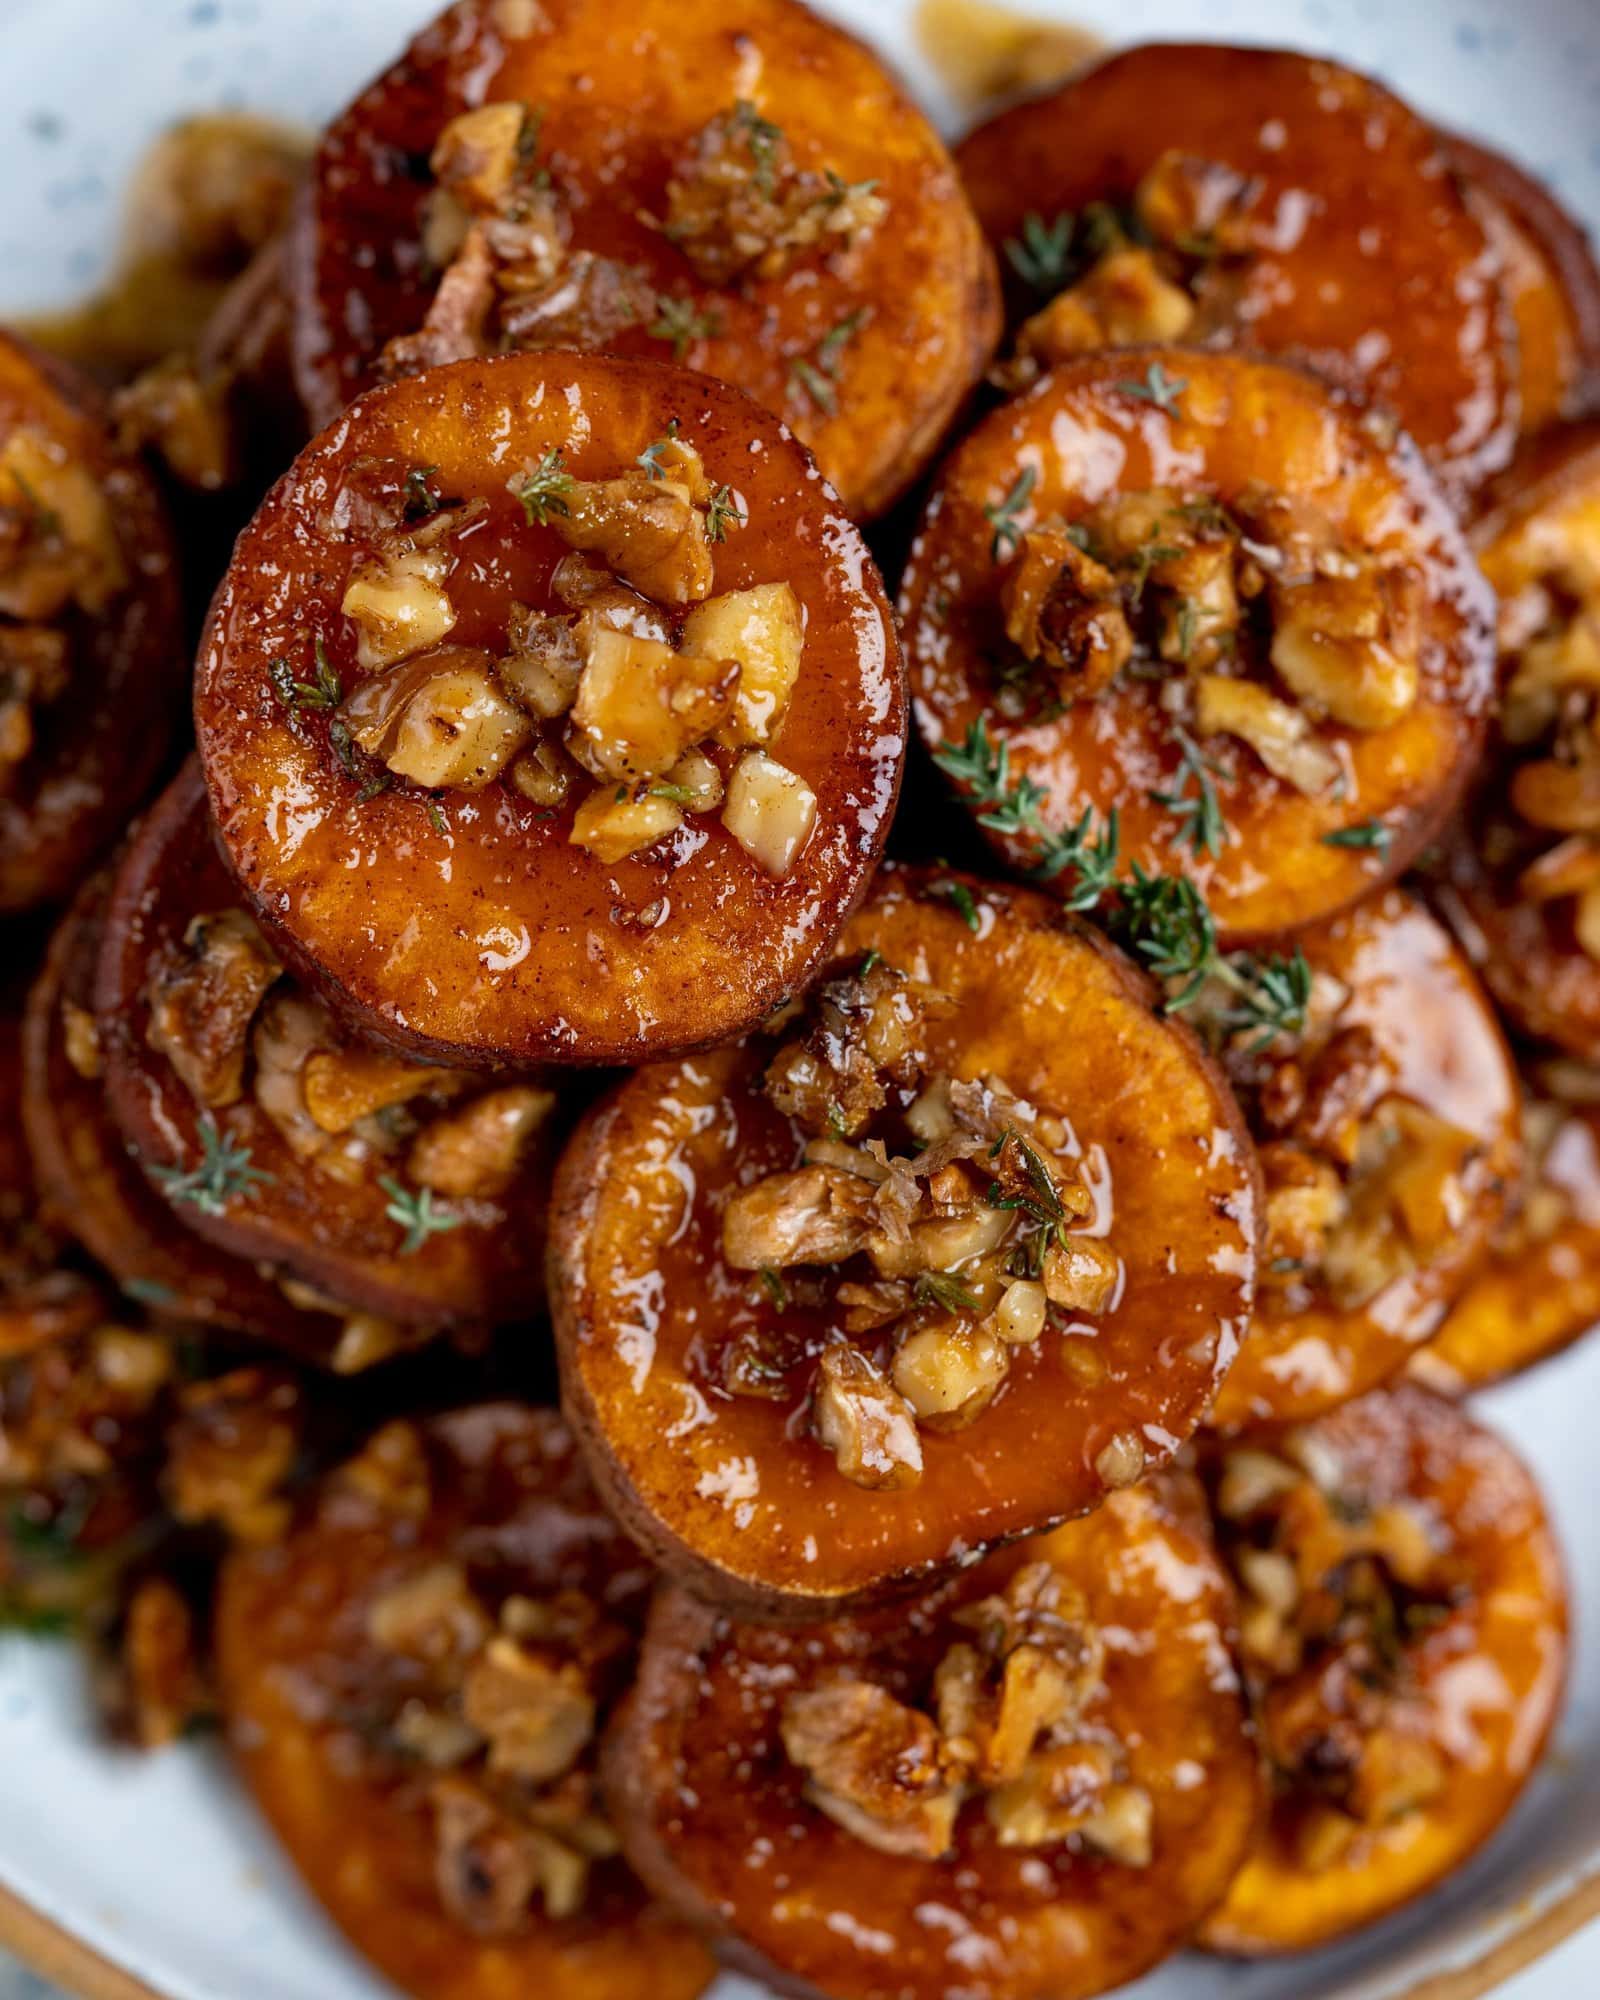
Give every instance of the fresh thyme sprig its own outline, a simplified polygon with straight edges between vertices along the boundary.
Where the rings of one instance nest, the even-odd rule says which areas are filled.
[[[300,710],[326,710],[335,708],[343,701],[343,687],[340,677],[329,661],[322,638],[314,638],[315,678],[310,682],[297,679],[287,660],[280,655],[269,661],[269,677],[278,699],[286,708]]]
[[[714,310],[701,308],[690,296],[664,295],[658,300],[656,316],[646,330],[648,336],[671,344],[674,359],[681,362],[692,344],[701,339],[714,337],[720,329],[720,319]]]
[[[832,415],[838,409],[834,382],[845,347],[871,316],[871,307],[862,306],[839,321],[816,345],[811,355],[799,357],[790,364],[789,374],[791,387],[802,391],[823,414]]]
[[[509,490],[522,506],[529,525],[546,525],[552,516],[565,517],[569,514],[568,496],[574,484],[573,476],[566,470],[561,450],[553,449],[545,454],[537,465],[509,482]]]
[[[651,481],[661,481],[667,476],[661,456],[677,442],[680,421],[675,417],[670,420],[665,434],[648,445],[636,458],[636,462]]]
[[[1324,834],[1320,843],[1334,848],[1372,851],[1381,859],[1386,859],[1392,845],[1392,831],[1382,820],[1374,819]]]
[[[212,1112],[201,1115],[197,1127],[202,1155],[196,1167],[185,1169],[174,1166],[154,1166],[150,1172],[171,1201],[188,1201],[208,1216],[222,1216],[230,1200],[249,1196],[259,1187],[273,1183],[276,1176],[251,1165],[252,1152],[222,1133]]]
[[[981,1309],[977,1297],[952,1274],[936,1271],[925,1271],[917,1276],[913,1296],[917,1304],[933,1304],[950,1313],[975,1313]]]
[[[1020,470],[1010,488],[1000,501],[985,506],[984,513],[992,528],[991,559],[999,563],[1014,552],[1022,532],[1018,524],[1018,517],[1027,505],[1038,479],[1037,469],[1030,464]]]
[[[1184,727],[1174,724],[1173,734],[1180,751],[1180,762],[1173,789],[1150,791],[1150,800],[1173,814],[1180,821],[1177,839],[1186,843],[1196,855],[1221,855],[1228,829],[1213,780],[1233,777],[1228,768],[1207,755]],[[1189,789],[1192,782],[1196,788],[1192,795]]]
[[[711,543],[718,544],[724,541],[730,526],[741,527],[746,524],[747,514],[729,485],[721,485],[713,492],[707,507],[705,523],[706,538]]]
[[[415,1254],[433,1235],[447,1232],[461,1226],[464,1217],[436,1205],[433,1189],[425,1186],[410,1190],[392,1176],[381,1176],[378,1185],[390,1198],[385,1215],[406,1232],[398,1253],[403,1256]]]
[[[1161,361],[1153,361],[1149,365],[1142,381],[1124,380],[1115,385],[1127,396],[1150,403],[1168,415],[1177,414],[1181,397],[1188,386],[1188,379],[1168,376]]]
[[[429,484],[440,469],[436,464],[411,466],[404,479],[405,511],[408,520],[417,520],[428,518],[440,511],[444,502]]]
[[[773,192],[778,152],[784,137],[781,127],[761,115],[753,103],[745,99],[738,99],[734,104],[733,123],[743,137],[753,165],[753,181],[758,193],[768,198]]]
[[[1004,255],[1012,268],[1022,280],[1040,293],[1054,293],[1065,286],[1073,265],[1073,247],[1078,218],[1071,211],[1062,211],[1047,223],[1038,212],[1030,212],[1024,217],[1019,237],[1007,239],[1002,246]]]

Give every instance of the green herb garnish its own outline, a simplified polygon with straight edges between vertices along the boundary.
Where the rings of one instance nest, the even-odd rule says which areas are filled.
[[[189,1201],[203,1213],[213,1217],[223,1215],[228,1201],[249,1196],[256,1188],[275,1182],[276,1176],[251,1166],[252,1152],[222,1133],[212,1112],[203,1113],[196,1124],[202,1153],[197,1166],[187,1169],[166,1165],[152,1167],[151,1174],[171,1201]]]
[[[1149,403],[1170,415],[1177,413],[1180,398],[1188,386],[1188,379],[1168,376],[1161,362],[1153,361],[1148,366],[1145,377],[1140,381],[1121,380],[1116,386],[1129,396]]]
[[[437,1207],[433,1190],[425,1185],[412,1191],[391,1176],[381,1176],[377,1185],[391,1197],[385,1211],[386,1216],[406,1232],[398,1254],[405,1256],[415,1254],[433,1235],[444,1233],[461,1226],[464,1217]]]
[[[1026,507],[1038,479],[1037,469],[1029,464],[1021,469],[1011,487],[999,502],[985,505],[984,513],[993,530],[991,541],[991,558],[998,563],[1014,552],[1021,535],[1018,517]]]
[[[556,449],[546,453],[537,466],[509,483],[509,489],[522,506],[529,525],[546,525],[552,516],[565,517],[569,514],[568,496],[574,484],[573,476],[565,469],[562,453]]]

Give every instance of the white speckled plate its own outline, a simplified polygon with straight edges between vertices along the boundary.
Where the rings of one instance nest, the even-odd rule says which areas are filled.
[[[71,1654],[10,1638],[0,1642],[0,1932],[97,1996],[126,2000],[143,1990],[174,2000],[375,2000],[381,1990],[308,1904],[213,1753],[189,1748],[142,1762],[110,1753],[93,1738]],[[0,122],[7,166],[0,204],[0,313],[70,303],[100,272],[115,237],[118,188],[146,141],[181,112],[226,104],[315,121],[334,111],[432,10],[428,0],[0,0]],[[1245,1969],[1194,1958],[1177,1961],[1136,1989],[1143,2000],[1465,2000],[1600,1909],[1600,1680],[1585,1614],[1600,1606],[1600,1527],[1591,1412],[1600,1411],[1600,1339],[1482,1400],[1540,1470],[1568,1548],[1581,1625],[1570,1707],[1553,1756],[1498,1839],[1441,1894],[1345,1948],[1289,1964]],[[1384,76],[1428,113],[1514,152],[1600,226],[1600,0],[1035,0],[1034,8],[1126,40],[1170,33],[1297,44],[1328,51]],[[828,0],[829,9],[877,42],[942,113],[950,110],[911,41],[909,0]],[[1600,1926],[1516,1980],[1517,2000],[1593,2000],[1600,1992]]]

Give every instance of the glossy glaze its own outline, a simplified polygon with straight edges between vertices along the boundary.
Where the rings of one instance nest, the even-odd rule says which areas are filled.
[[[1170,349],[1157,358],[1185,387],[1170,411],[1135,393],[1153,359],[1147,349],[1086,358],[1056,370],[977,427],[943,465],[906,570],[899,601],[918,729],[929,749],[961,741],[978,718],[1010,749],[1011,775],[1044,787],[1041,818],[1052,830],[1118,811],[1123,856],[1154,872],[1189,873],[1207,897],[1221,931],[1234,940],[1302,926],[1358,898],[1396,873],[1422,846],[1459,790],[1481,741],[1493,687],[1489,596],[1439,492],[1403,439],[1386,444],[1355,407],[1302,372],[1275,364]],[[1215,783],[1229,831],[1219,854],[1192,851],[1178,819],[1152,795],[1174,790],[1180,756],[1159,697],[1163,680],[1122,676],[1103,695],[1075,702],[1058,715],[1008,721],[994,712],[996,680],[985,656],[1004,640],[989,516],[1027,467],[1037,475],[1015,525],[1059,517],[1070,523],[1112,497],[1163,488],[1229,502],[1255,483],[1315,503],[1350,544],[1408,556],[1424,578],[1419,700],[1395,725],[1368,733],[1324,724],[1321,733],[1348,763],[1345,789],[1308,798],[1268,772],[1248,748],[1224,739],[1206,745],[1233,774]],[[1378,819],[1388,830],[1387,852],[1327,844],[1327,836]],[[993,845],[1014,864],[1028,860],[1031,844],[986,829]]]
[[[1230,1646],[1232,1593],[1210,1548],[1171,1511],[1160,1480],[1113,1496],[1096,1514],[987,1560],[907,1607],[790,1631],[737,1626],[674,1588],[662,1592],[651,1618],[637,1687],[608,1746],[605,1772],[628,1854],[646,1881],[694,1920],[715,1925],[730,1960],[787,1993],[844,2000],[917,2000],[958,1993],[976,2000],[1080,2000],[1135,1977],[1178,1944],[1220,1896],[1258,1821],[1259,1777]],[[957,1821],[956,1850],[938,1862],[875,1852],[811,1805],[777,1738],[783,1695],[840,1666],[918,1704],[944,1648],[964,1630],[949,1621],[958,1607],[997,1589],[1024,1562],[1056,1564],[1083,1592],[1107,1643],[1106,1690],[1085,1717],[1126,1743],[1131,1777],[1154,1796],[1154,1857],[1148,1869],[1129,1868],[1066,1843],[1034,1850],[1001,1848],[977,1805]]]
[[[224,854],[277,946],[355,1022],[422,1053],[471,1065],[625,1062],[742,1033],[799,985],[823,957],[865,884],[888,829],[904,752],[904,695],[898,648],[880,581],[865,547],[791,436],[734,389],[652,363],[568,354],[536,354],[454,366],[371,394],[304,452],[248,527],[214,604],[196,676],[196,729]],[[399,466],[437,465],[441,492],[488,500],[488,515],[465,537],[448,587],[460,617],[452,641],[502,648],[512,601],[549,607],[548,576],[565,548],[551,528],[528,525],[505,482],[555,448],[578,479],[624,473],[676,416],[716,482],[734,485],[749,519],[714,548],[716,591],[787,580],[808,616],[802,670],[773,752],[808,781],[819,799],[818,826],[789,876],[777,882],[748,858],[714,816],[615,866],[569,844],[574,801],[551,816],[498,783],[477,794],[439,794],[448,829],[438,833],[416,788],[400,785],[362,802],[329,742],[326,717],[286,713],[271,690],[270,659],[309,660],[308,629],[319,631],[347,690],[357,685],[353,630],[338,609],[359,545],[318,527],[353,460],[373,455]]]
[[[1426,1891],[1465,1860],[1498,1826],[1535,1766],[1559,1709],[1567,1665],[1567,1605],[1559,1550],[1532,1477],[1507,1445],[1449,1403],[1409,1384],[1350,1404],[1309,1429],[1343,1469],[1342,1489],[1372,1508],[1400,1499],[1424,1507],[1442,1529],[1460,1582],[1448,1615],[1404,1643],[1405,1658],[1429,1713],[1433,1739],[1446,1754],[1446,1786],[1427,1806],[1360,1835],[1341,1861],[1313,1875],[1300,1864],[1293,1844],[1296,1800],[1279,1797],[1260,1844],[1201,1936],[1213,1950],[1254,1955],[1306,1949],[1368,1924]]]
[[[517,1937],[476,1940],[445,1914],[435,1890],[433,1817],[415,1767],[381,1754],[370,1725],[394,1677],[367,1633],[368,1610],[384,1591],[442,1561],[459,1560],[490,1599],[580,1590],[622,1618],[638,1617],[649,1576],[597,1506],[566,1433],[554,1414],[509,1404],[483,1404],[429,1419],[423,1429],[432,1500],[419,1517],[393,1512],[331,1478],[287,1543],[230,1559],[221,1580],[216,1641],[220,1690],[230,1742],[245,1781],[313,1893],[359,1951],[417,2000],[504,2000],[546,1992],[575,2000],[693,2000],[712,1975],[710,1956],[688,1934],[652,1910],[620,1861],[596,1869],[586,1910],[566,1920],[533,1919]]]
[[[421,1327],[485,1326],[531,1317],[540,1307],[547,1203],[557,1139],[555,1120],[535,1136],[505,1191],[441,1204],[458,1222],[405,1252],[406,1229],[388,1213],[394,1197],[380,1182],[403,1174],[404,1155],[372,1158],[356,1178],[336,1177],[299,1155],[250,1093],[212,1116],[224,1140],[248,1152],[250,1171],[266,1176],[228,1197],[217,1215],[190,1201],[170,1201],[171,1216],[219,1249],[316,1290],[341,1305]],[[170,1169],[191,1168],[201,1155],[199,1127],[206,1114],[164,1055],[149,1045],[150,983],[161,961],[177,952],[193,920],[238,908],[237,891],[216,851],[198,767],[191,761],[149,814],[114,874],[95,983],[108,1105],[132,1157],[158,1192]],[[326,1047],[335,1054],[350,1043],[331,1026]]]
[[[993,268],[948,154],[932,128],[866,47],[792,0],[738,0],[701,13],[661,0],[547,0],[513,31],[498,0],[462,0],[437,21],[325,134],[295,234],[291,257],[296,375],[314,426],[324,424],[370,382],[382,343],[419,325],[432,289],[417,240],[433,144],[451,116],[480,104],[511,99],[540,107],[542,154],[574,209],[574,246],[639,266],[661,291],[715,312],[718,331],[689,340],[681,359],[739,385],[791,422],[858,518],[880,513],[918,472],[988,360],[999,329],[998,290]],[[700,129],[742,98],[783,128],[800,162],[853,183],[870,178],[891,206],[884,224],[846,252],[804,257],[789,273],[710,289],[650,217],[664,215],[667,180]],[[864,309],[870,316],[839,355],[831,411],[820,407],[795,371],[839,323]],[[670,351],[639,326],[618,335],[613,351],[659,358]]]
[[[1381,1384],[1437,1329],[1451,1302],[1469,1282],[1514,1194],[1519,1158],[1520,1092],[1509,1052],[1477,979],[1441,924],[1406,892],[1392,888],[1297,940],[1313,968],[1349,989],[1337,1026],[1367,1028],[1391,1067],[1390,1091],[1472,1137],[1477,1149],[1462,1177],[1462,1197],[1447,1244],[1438,1255],[1386,1285],[1363,1306],[1340,1311],[1323,1293],[1309,1304],[1259,1305],[1241,1354],[1217,1398],[1211,1421],[1227,1430],[1253,1422],[1308,1420]]]
[[[958,163],[985,231],[996,245],[1017,235],[1026,215],[1078,211],[1091,201],[1127,201],[1145,172],[1169,149],[1228,166],[1257,185],[1251,212],[1263,219],[1263,247],[1229,264],[1216,338],[1306,360],[1332,376],[1363,385],[1393,408],[1452,488],[1467,492],[1509,459],[1518,420],[1513,347],[1493,248],[1452,176],[1438,136],[1380,85],[1334,63],[1284,51],[1155,42],[1121,52],[977,128],[958,148]]]
[[[718,1601],[790,1617],[903,1585],[990,1544],[1090,1509],[1108,1489],[1095,1460],[1119,1431],[1139,1438],[1154,1469],[1190,1434],[1232,1358],[1252,1297],[1258,1205],[1255,1163],[1229,1092],[1188,1031],[1153,1012],[1148,984],[1109,947],[1033,893],[973,882],[978,933],[944,900],[927,900],[937,875],[889,868],[840,941],[842,966],[872,950],[955,999],[955,1012],[929,1030],[934,1065],[962,1078],[999,1074],[1020,1095],[1068,1120],[1101,1194],[1095,1228],[1113,1236],[1126,1273],[1117,1309],[1069,1338],[1051,1331],[1018,1356],[1003,1392],[967,1430],[928,1438],[922,1483],[897,1493],[855,1488],[795,1419],[829,1316],[794,1306],[781,1313],[750,1273],[730,1271],[720,1258],[722,1208],[744,1179],[796,1164],[802,1141],[758,1090],[772,1044],[757,1043],[639,1072],[588,1117],[562,1161],[552,1214],[551,1289],[566,1403],[607,1501],[663,1564]],[[722,1385],[723,1348],[750,1329],[799,1343],[787,1402],[731,1397]]]
[[[188,666],[180,620],[176,556],[164,507],[143,465],[115,450],[96,396],[64,364],[46,359],[13,338],[0,333],[0,444],[25,427],[82,464],[106,494],[127,576],[123,586],[94,617],[73,606],[57,621],[68,640],[70,680],[64,695],[35,712],[35,744],[0,797],[0,913],[63,899],[124,824],[160,771],[179,717]]]

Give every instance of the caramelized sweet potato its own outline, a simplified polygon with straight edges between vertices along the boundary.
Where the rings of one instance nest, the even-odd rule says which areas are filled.
[[[226,1252],[285,1277],[353,1313],[373,1314],[409,1329],[493,1325],[530,1317],[540,1305],[546,1211],[558,1119],[556,1094],[536,1084],[444,1070],[348,1038],[325,1007],[290,980],[248,917],[214,847],[199,768],[191,762],[149,814],[118,867],[107,909],[97,977],[96,1010],[106,1098],[139,1167],[188,1228]]]
[[[986,234],[1003,249],[1016,282],[1019,357],[1051,360],[1086,346],[1152,339],[1246,345],[1306,361],[1334,378],[1361,385],[1393,409],[1455,493],[1466,493],[1508,461],[1516,433],[1515,341],[1493,246],[1454,178],[1440,137],[1380,85],[1332,62],[1285,51],[1188,44],[1148,44],[1117,53],[983,124],[958,147],[958,165]]]
[[[373,392],[303,454],[247,529],[214,606],[195,693],[198,734],[224,852],[275,947],[357,1024],[421,1054],[474,1067],[630,1061],[743,1033],[815,970],[863,889],[886,834],[904,751],[904,692],[891,615],[866,549],[780,426],[734,389],[654,363],[555,352],[462,363]]]
[[[142,466],[115,448],[94,393],[65,367],[0,333],[0,912],[20,910],[67,896],[98,852],[119,832],[161,768],[178,714],[187,672],[174,555],[163,505]]]
[[[309,1360],[326,1362],[338,1355],[345,1328],[339,1314],[294,1306],[271,1276],[190,1232],[134,1164],[106,1106],[100,1038],[91,1007],[108,877],[90,878],[57,928],[29,997],[23,1031],[24,1076],[21,1115],[43,1208],[56,1229],[77,1239],[134,1301],[161,1318],[262,1338]]]
[[[1560,419],[1577,415],[1590,400],[1600,374],[1600,272],[1586,231],[1545,186],[1508,157],[1476,142],[1452,135],[1446,138],[1447,151],[1500,256],[1502,282],[1515,324],[1520,435],[1530,437]]]
[[[1600,423],[1552,429],[1530,446],[1495,490],[1473,533],[1480,561],[1500,600],[1501,701],[1495,740],[1474,799],[1448,844],[1440,871],[1442,904],[1499,1005],[1517,1027],[1586,1061],[1600,1058]]]
[[[598,1507],[570,1441],[555,1415],[508,1404],[486,1404],[378,1431],[358,1457],[325,1481],[287,1542],[229,1558],[219,1588],[215,1649],[224,1717],[245,1781],[309,1887],[358,1949],[415,2000],[504,2000],[509,1994],[560,1994],[563,2000],[694,2000],[713,1970],[705,1947],[650,1906],[616,1853],[616,1840],[595,1794],[593,1736],[629,1671],[649,1573]]]
[[[1260,1149],[1266,1181],[1267,1227],[1255,1321],[1211,1415],[1219,1428],[1309,1419],[1382,1383],[1431,1335],[1480,1262],[1511,1201],[1519,1160],[1520,1095],[1512,1062],[1487,1001],[1462,953],[1421,903],[1393,888],[1298,939],[1313,978],[1305,1029],[1266,1044],[1236,1034],[1224,1058]]]
[[[801,1616],[883,1596],[981,1548],[1080,1514],[1165,1460],[1194,1427],[1231,1360],[1254,1292],[1258,1169],[1230,1093],[1190,1032],[1155,1012],[1148,983],[1106,943],[1036,895],[943,874],[889,868],[844,935],[836,970],[802,1014],[739,1047],[637,1073],[588,1116],[558,1170],[551,1239],[551,1291],[566,1407],[609,1505],[663,1566],[714,1600],[771,1616]]]
[[[1373,1922],[1438,1884],[1494,1831],[1533,1770],[1561,1703],[1567,1659],[1567,1597],[1559,1551],[1533,1478],[1506,1444],[1449,1403],[1409,1384],[1356,1401],[1314,1424],[1228,1448],[1217,1469],[1218,1538],[1241,1584],[1240,1645],[1275,1792],[1267,1829],[1201,1936],[1215,1950],[1254,1956],[1313,1947]]]
[[[916,477],[990,357],[1000,326],[995,270],[948,154],[932,128],[867,48],[792,0],[730,0],[707,12],[660,0],[550,0],[536,8],[462,0],[425,31],[325,134],[291,245],[295,364],[302,397],[317,427],[384,374],[485,352],[564,346],[678,359],[737,384],[791,423],[856,517],[877,515]]]
[[[602,1769],[627,1856],[664,1901],[720,1935],[725,1957],[786,1993],[843,2000],[933,2000],[956,1991],[979,2000],[1081,2000],[1135,1977],[1169,1953],[1220,1898],[1256,1830],[1260,1799],[1257,1761],[1230,1655],[1233,1595],[1204,1535],[1189,1529],[1156,1480],[1114,1495],[1093,1515],[987,1559],[906,1606],[797,1629],[741,1627],[675,1587],[663,1589],[651,1616],[637,1685],[607,1743]]]
[[[1493,687],[1488,595],[1446,506],[1409,446],[1311,376],[1270,361],[1143,348],[1068,362],[980,424],[943,466],[903,580],[901,613],[920,732],[1000,852],[1015,863],[1037,862],[1061,894],[1078,894],[1085,832],[1106,836],[1115,813],[1123,862],[1193,877],[1226,940],[1297,929],[1388,880],[1417,852],[1459,790],[1479,746]]]
[[[1525,1165],[1519,1204],[1495,1238],[1491,1253],[1453,1305],[1436,1335],[1409,1361],[1407,1374],[1442,1394],[1459,1395],[1516,1372],[1556,1352],[1589,1330],[1600,1317],[1600,1103],[1591,1071],[1565,1076],[1571,1065],[1555,1064],[1530,1078],[1523,1117]],[[1556,1096],[1576,1082],[1582,1095]]]

